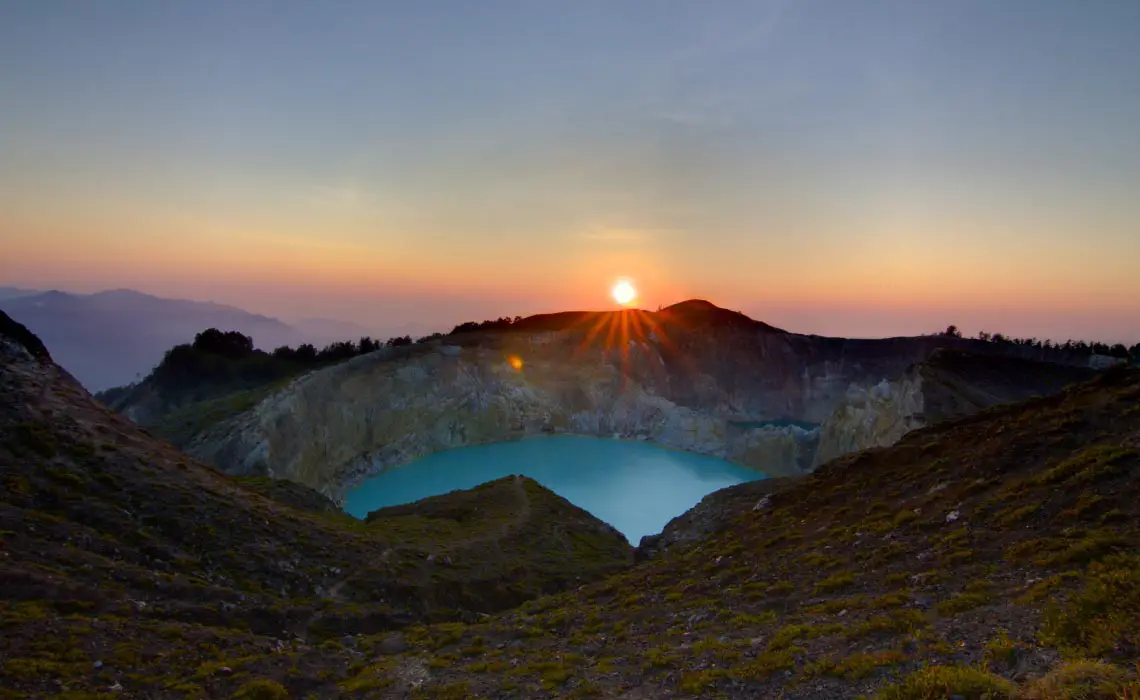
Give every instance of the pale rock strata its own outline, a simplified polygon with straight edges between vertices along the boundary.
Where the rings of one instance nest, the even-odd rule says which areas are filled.
[[[923,412],[924,400],[922,375],[913,368],[894,381],[885,379],[871,385],[851,384],[845,398],[820,428],[819,445],[814,460],[815,467],[841,455],[870,447],[892,445],[908,432],[924,425]]]
[[[653,347],[638,347],[626,358],[594,353],[569,364],[536,351],[554,341],[538,338],[521,372],[513,369],[500,349],[444,346],[393,363],[382,353],[374,353],[301,377],[245,413],[197,437],[186,450],[236,473],[265,473],[303,483],[335,497],[362,478],[437,451],[536,435],[562,433],[649,441],[666,447],[724,458],[773,473],[798,473],[810,467],[818,431],[798,426],[736,427],[730,420],[734,414],[715,381],[705,376],[694,381],[698,407],[679,405],[655,391],[661,377],[632,378],[621,369],[622,362],[650,363],[660,369],[662,360]]]

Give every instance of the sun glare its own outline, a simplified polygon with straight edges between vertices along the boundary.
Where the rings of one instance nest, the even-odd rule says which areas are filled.
[[[637,292],[631,281],[627,280],[620,280],[614,284],[611,290],[611,297],[620,305],[627,306],[636,301],[637,296]]]

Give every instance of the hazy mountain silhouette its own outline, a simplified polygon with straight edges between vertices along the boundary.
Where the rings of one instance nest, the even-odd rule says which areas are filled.
[[[277,346],[310,343],[319,345],[364,334],[361,327],[341,322],[312,319],[295,327],[271,317],[255,314],[235,307],[208,302],[161,298],[126,289],[111,290],[88,295],[51,291],[18,295],[9,287],[0,289],[0,308],[25,325],[52,347],[55,360],[93,392],[129,383],[143,377],[162,359],[164,352],[175,345],[192,341],[196,333],[210,327],[238,331],[252,337],[257,347],[270,350]],[[14,296],[3,296],[11,290]]]
[[[0,286],[0,300],[5,300],[34,295],[40,293],[36,290],[32,290],[16,287],[6,286]]]
[[[291,322],[291,326],[302,335],[312,338],[327,339],[327,343],[345,340],[355,340],[366,335],[372,335],[376,333],[363,325],[336,319],[314,318],[306,318]]]

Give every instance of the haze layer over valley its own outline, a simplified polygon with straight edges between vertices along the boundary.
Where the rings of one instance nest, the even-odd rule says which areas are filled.
[[[96,392],[137,381],[149,374],[172,346],[191,341],[196,333],[209,327],[222,327],[244,333],[256,339],[258,347],[268,350],[284,345],[314,344],[319,348],[330,342],[369,334],[364,328],[351,323],[315,318],[292,324],[230,306],[205,302],[160,298],[131,290],[119,289],[90,294],[75,294],[57,291],[40,292],[4,287],[0,299],[0,309],[19,319],[52,346],[57,360],[90,391]]]

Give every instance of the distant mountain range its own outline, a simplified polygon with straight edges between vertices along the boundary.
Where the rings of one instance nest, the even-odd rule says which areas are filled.
[[[93,392],[130,383],[146,375],[162,359],[164,352],[175,345],[192,341],[196,333],[211,327],[223,330],[235,330],[252,337],[256,346],[263,349],[308,343],[320,346],[339,340],[357,339],[370,333],[364,327],[343,321],[324,319],[306,319],[291,325],[278,319],[249,312],[235,307],[208,302],[160,298],[132,290],[120,289],[84,295],[55,291],[40,292],[10,287],[0,287],[0,308],[30,329],[51,346],[56,361]]]
[[[34,290],[5,286],[0,286],[0,300],[4,300],[34,295],[40,293],[36,290]]]

